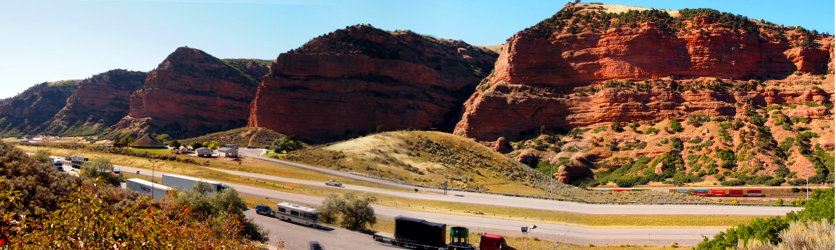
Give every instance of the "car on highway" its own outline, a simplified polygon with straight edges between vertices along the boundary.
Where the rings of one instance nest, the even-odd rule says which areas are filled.
[[[316,241],[310,241],[308,244],[308,250],[323,250],[324,248]]]
[[[258,214],[270,216],[275,216],[275,211],[270,208],[269,206],[265,205],[257,205],[256,208],[256,213]]]
[[[53,159],[54,165],[58,171],[64,171],[63,166],[63,164],[60,158],[56,158],[58,159]]]
[[[328,186],[330,186],[341,187],[342,185],[343,184],[339,182],[334,180],[330,180],[324,183]]]

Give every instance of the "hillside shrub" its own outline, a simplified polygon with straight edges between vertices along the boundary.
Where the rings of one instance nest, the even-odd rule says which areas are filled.
[[[671,119],[670,120],[669,129],[674,132],[682,132],[684,129],[680,124],[678,120],[674,118],[673,118]]]

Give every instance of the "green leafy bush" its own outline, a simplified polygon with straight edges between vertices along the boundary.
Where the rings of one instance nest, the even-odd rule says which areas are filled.
[[[734,249],[741,241],[745,247],[751,240],[755,240],[774,245],[782,242],[782,238],[778,237],[781,232],[789,228],[790,223],[801,221],[820,221],[824,220],[832,223],[834,219],[834,188],[816,190],[809,201],[804,206],[805,209],[798,212],[790,212],[784,217],[757,218],[747,224],[742,224],[725,232],[718,233],[710,240],[704,236],[704,241],[698,244],[694,249],[699,250],[728,249]],[[779,198],[776,203],[783,204],[783,200]]]
[[[673,118],[671,119],[670,120],[669,129],[674,132],[682,132],[684,129],[680,124],[678,120],[674,118]]]

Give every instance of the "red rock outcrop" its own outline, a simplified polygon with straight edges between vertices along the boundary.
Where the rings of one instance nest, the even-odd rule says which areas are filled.
[[[115,129],[127,129],[131,134],[148,133],[166,133],[180,137],[191,137],[246,126],[250,105],[255,95],[258,84],[249,75],[200,50],[182,47],[171,54],[154,70],[149,72],[144,86],[132,94],[130,100],[130,113],[115,125]]]
[[[461,105],[486,72],[490,72],[496,54],[488,50],[472,46],[463,42],[437,39],[406,31],[387,32],[367,25],[357,25],[316,38],[298,49],[281,54],[272,65],[270,74],[264,77],[251,110],[249,126],[269,128],[283,134],[297,135],[306,142],[323,142],[349,138],[373,131],[381,124],[388,129],[426,129],[451,130],[460,114]]]
[[[27,135],[39,134],[44,130],[46,122],[53,117],[66,105],[68,98],[78,86],[75,80],[68,80],[48,83],[46,82],[38,84],[11,98],[3,100],[0,104],[0,137],[12,136],[19,137]]]
[[[146,73],[126,70],[112,70],[78,82],[78,88],[67,100],[67,104],[48,122],[48,126],[44,133],[52,135],[71,136],[79,136],[94,135],[115,124],[128,114],[130,107],[130,97],[133,92],[141,88],[145,81]]]
[[[809,83],[806,91],[786,87],[796,83],[794,72],[821,74],[831,67],[827,59],[833,55],[833,36],[770,26],[753,21],[721,23],[706,15],[690,19],[660,19],[660,23],[637,20],[612,18],[603,30],[598,22],[581,21],[587,10],[568,3],[563,11],[533,27],[518,33],[508,40],[495,65],[495,72],[484,81],[465,104],[463,115],[453,132],[480,141],[495,141],[498,137],[515,138],[521,132],[544,126],[570,128],[587,126],[604,122],[684,118],[689,114],[724,115],[735,116],[750,101],[757,104],[789,104],[806,102],[833,103],[832,77]],[[783,83],[765,88],[749,78],[770,79],[788,79]],[[823,83],[824,90],[809,89],[810,85]]]

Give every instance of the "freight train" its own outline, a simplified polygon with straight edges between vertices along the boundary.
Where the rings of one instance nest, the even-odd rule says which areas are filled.
[[[434,223],[423,220],[401,216],[395,217],[395,234],[391,235],[386,233],[377,233],[373,236],[375,241],[381,243],[409,249],[427,249],[450,250],[517,250],[508,246],[505,240],[502,236],[491,234],[481,234],[479,249],[475,247],[467,242],[469,229],[464,227],[451,227],[449,231],[451,238],[449,245],[446,241],[447,224]]]
[[[762,197],[766,196],[763,194],[761,189],[709,189],[676,189],[675,192],[677,193],[690,194],[698,196],[720,196],[743,197]],[[611,191],[614,192],[626,192],[630,191],[635,192],[652,190],[650,189],[598,189],[598,191],[607,192]],[[651,189],[654,191],[666,191],[670,189]]]

